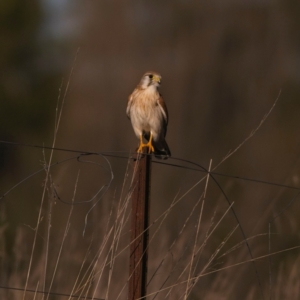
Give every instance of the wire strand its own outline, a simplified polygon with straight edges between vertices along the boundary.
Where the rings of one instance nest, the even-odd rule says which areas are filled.
[[[135,159],[135,152],[120,151],[105,151],[99,152],[73,149],[54,147],[29,144],[16,142],[6,141],[0,140],[0,144],[5,144],[13,146],[27,147],[40,149],[51,150],[81,154],[77,157],[84,155],[100,155],[104,157],[108,157],[126,159]],[[180,158],[175,157],[171,157],[168,159],[181,162],[195,166],[191,167],[163,161],[157,159],[152,161],[154,164],[158,164],[185,169],[188,170],[206,173],[209,172],[199,164],[192,161]],[[251,178],[235,175],[225,174],[217,172],[210,172],[212,175],[225,177],[262,184],[275,186],[290,189],[299,190],[300,192],[300,187],[297,187],[269,181],[265,180]],[[41,170],[36,172],[37,173],[43,170]],[[144,154],[147,155],[152,155],[150,154]],[[59,163],[55,163],[54,165]],[[197,168],[194,167],[197,166]]]

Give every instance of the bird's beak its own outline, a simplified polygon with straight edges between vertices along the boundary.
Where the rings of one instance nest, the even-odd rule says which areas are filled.
[[[156,75],[154,75],[152,80],[155,82],[159,83],[160,85],[161,81],[161,77]]]

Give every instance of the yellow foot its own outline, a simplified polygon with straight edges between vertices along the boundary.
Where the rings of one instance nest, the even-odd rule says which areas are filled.
[[[151,142],[149,141],[148,143],[143,146],[148,147],[148,152],[149,154],[154,152],[154,147],[153,147]]]
[[[148,143],[146,144],[143,143],[143,139],[141,134],[140,137],[140,144],[138,149],[137,150],[138,153],[142,153],[143,151],[143,147],[148,147],[148,152],[149,154],[153,152],[154,152],[154,147],[152,145],[152,133],[150,133],[150,137]]]
[[[148,148],[148,153],[150,153],[154,152],[154,148],[151,143],[148,142],[147,144],[141,143],[138,148],[137,151],[138,153],[142,153],[143,152],[143,148],[146,147]]]

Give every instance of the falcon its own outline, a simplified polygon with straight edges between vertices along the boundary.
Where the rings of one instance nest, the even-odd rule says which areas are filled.
[[[131,121],[132,126],[136,135],[140,141],[137,151],[138,153],[142,152],[144,147],[148,147],[148,153],[154,153],[156,157],[165,158],[172,155],[165,139],[168,122],[168,113],[166,105],[161,95],[158,91],[161,83],[161,75],[155,72],[147,72],[142,77],[139,83],[132,93],[129,97],[126,112],[128,117]],[[145,139],[148,143],[143,143]]]

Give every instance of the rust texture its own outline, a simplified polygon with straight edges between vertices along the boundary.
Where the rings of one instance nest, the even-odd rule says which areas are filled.
[[[129,300],[132,300],[142,298],[146,295],[147,275],[148,245],[148,240],[149,234],[148,229],[149,223],[150,201],[151,162],[151,155],[139,155],[134,164],[135,175],[134,176],[133,183],[131,227],[130,265],[129,280]]]

